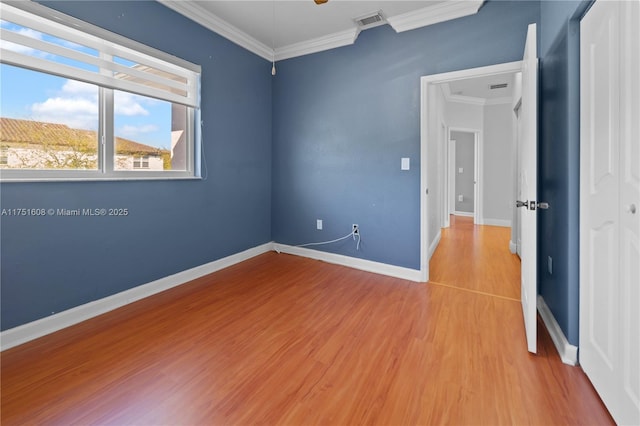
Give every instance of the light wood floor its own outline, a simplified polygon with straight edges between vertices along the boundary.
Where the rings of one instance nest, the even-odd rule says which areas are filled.
[[[475,226],[471,217],[450,216],[451,227],[442,230],[442,239],[430,262],[430,278],[431,282],[512,299],[520,300],[520,262],[518,256],[510,254],[509,245],[511,229],[506,227],[486,226]]]
[[[419,284],[272,252],[2,353],[1,358],[2,424],[224,425],[233,424],[347,425],[352,424],[384,425],[609,424],[613,423],[581,369],[562,364],[545,330],[539,321],[539,355],[527,354],[520,307],[511,274],[513,259],[504,250],[484,254],[504,244],[501,228],[477,229],[463,226],[446,232],[434,259],[433,272],[442,271],[441,283]],[[484,282],[471,272],[467,255],[490,261]],[[462,239],[463,255],[440,253],[456,246],[449,239]],[[499,279],[489,272],[499,271]]]

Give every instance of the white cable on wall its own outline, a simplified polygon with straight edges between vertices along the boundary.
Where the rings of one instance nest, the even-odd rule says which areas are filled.
[[[322,245],[329,244],[341,241],[346,239],[352,236],[357,241],[356,248],[359,252],[360,240],[360,236],[359,232],[357,233],[356,234],[354,229],[353,231],[346,235],[342,237],[332,240],[320,242],[316,242],[308,243],[297,245],[294,247],[302,247]]]

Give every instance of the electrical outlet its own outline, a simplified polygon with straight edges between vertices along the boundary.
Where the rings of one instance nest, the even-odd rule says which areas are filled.
[[[352,233],[354,240],[355,238],[355,237],[360,235],[359,232],[359,228],[358,224],[353,224],[352,227]]]
[[[317,219],[317,230],[322,230],[323,228],[323,221],[321,219]]]

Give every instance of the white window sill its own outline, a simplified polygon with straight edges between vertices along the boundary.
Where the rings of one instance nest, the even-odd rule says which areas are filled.
[[[94,182],[117,181],[175,181],[198,180],[203,180],[203,177],[191,176],[182,176],[178,177],[174,176],[160,177],[121,177],[110,176],[106,177],[81,177],[73,178],[69,177],[49,178],[39,178],[35,177],[27,178],[20,178],[0,179],[0,184],[9,183],[29,183],[40,182],[44,183],[49,182]]]

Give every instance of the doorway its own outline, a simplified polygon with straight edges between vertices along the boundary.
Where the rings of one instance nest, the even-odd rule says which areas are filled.
[[[446,193],[449,209],[448,214],[473,218],[473,223],[478,224],[479,220],[478,209],[480,186],[480,166],[478,156],[479,151],[478,146],[481,131],[473,131],[455,128],[450,128],[449,135],[449,141],[451,157],[448,163],[452,166],[449,171],[450,181],[448,187],[444,186],[442,190]]]
[[[528,26],[522,61],[422,77],[421,82],[421,276],[425,281],[429,280],[429,261],[441,237],[441,229],[435,229],[440,223],[437,216],[441,210],[438,202],[443,198],[438,196],[442,188],[442,183],[438,181],[437,158],[438,145],[437,132],[437,120],[443,116],[442,107],[443,103],[441,93],[438,89],[437,84],[463,81],[468,79],[493,77],[508,74],[522,73],[520,102],[522,106],[520,125],[520,139],[522,143],[522,169],[518,171],[522,178],[518,180],[528,201],[518,201],[517,206],[527,206],[528,213],[522,222],[522,238],[523,244],[521,268],[521,301],[528,351],[534,353],[537,349],[537,311],[536,307],[537,291],[537,271],[535,267],[537,258],[537,236],[536,211],[539,203],[535,201],[537,197],[537,110],[538,65],[537,50],[537,27],[535,23]],[[480,208],[479,215],[483,216],[484,211]],[[484,155],[481,149],[479,155],[481,159]],[[510,180],[513,184],[514,178],[513,174]]]
[[[498,178],[491,176],[496,181],[511,184],[508,188],[492,191],[488,194],[504,195],[504,199],[487,204],[489,209],[502,209],[508,212],[506,216],[499,218],[484,218],[483,191],[484,182],[482,169],[484,144],[483,118],[482,109],[484,105],[502,103],[509,112],[508,121],[513,117],[512,95],[507,99],[484,100],[480,103],[460,93],[455,84],[469,85],[471,80],[479,79],[485,82],[484,86],[491,86],[487,80],[500,76],[505,80],[511,82],[522,69],[522,61],[509,63],[422,77],[421,82],[421,254],[421,280],[429,281],[429,259],[440,241],[443,224],[448,222],[443,216],[451,212],[451,203],[455,213],[454,195],[462,195],[462,200],[473,200],[474,207],[471,211],[476,216],[475,223],[510,227],[512,222],[512,212],[514,200],[512,187],[515,183],[515,170],[508,170],[506,178]],[[452,159],[457,148],[454,144],[441,142],[441,122],[444,122],[450,136],[451,131],[466,131],[475,133],[474,174],[476,185],[472,195],[458,194],[453,191],[456,168]],[[510,165],[516,156],[513,152],[513,134],[507,135],[511,145],[506,149],[498,149]],[[445,97],[443,88],[445,84],[449,90],[448,98],[453,101],[445,107]],[[441,152],[448,152],[449,161],[442,161]],[[440,163],[446,169],[444,174],[439,167]]]

